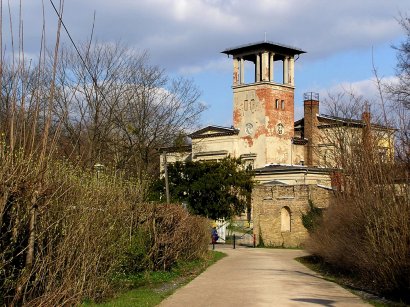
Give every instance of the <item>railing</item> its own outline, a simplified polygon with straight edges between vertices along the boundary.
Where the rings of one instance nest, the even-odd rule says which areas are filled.
[[[242,245],[250,247],[251,245],[254,249],[256,246],[256,238],[255,234],[252,234],[246,233],[242,235],[233,234],[230,238],[226,240],[222,239],[224,241],[223,244],[232,244],[234,250],[235,248],[236,250],[236,245]],[[250,241],[252,241],[247,244],[246,243],[244,244],[242,240],[246,237],[244,236],[248,236],[248,240]],[[212,249],[214,250],[217,243],[216,240],[212,240],[211,245],[212,243]],[[218,241],[221,239],[220,237]]]
[[[315,101],[319,101],[319,93],[313,92],[307,92],[303,94],[304,100],[305,101],[310,101],[308,100]]]

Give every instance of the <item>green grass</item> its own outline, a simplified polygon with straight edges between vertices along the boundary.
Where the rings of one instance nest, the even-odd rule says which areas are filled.
[[[256,246],[259,248],[277,249],[294,250],[303,250],[303,248],[301,247],[289,247],[281,246],[277,245],[279,246],[271,245],[265,245],[263,246]]]
[[[131,306],[156,306],[164,299],[173,293],[175,290],[189,282],[201,273],[208,267],[217,261],[223,258],[226,254],[216,251],[209,251],[209,255],[207,259],[184,262],[179,262],[172,270],[168,271],[146,272],[127,276],[117,277],[114,281],[123,288],[132,289],[125,292],[119,292],[114,299],[104,303],[96,304],[90,302],[86,302],[81,305],[86,306],[114,307]]]
[[[322,275],[324,279],[338,284],[344,288],[357,295],[370,304],[377,307],[404,307],[409,305],[399,302],[395,302],[382,298],[370,293],[366,290],[364,285],[359,283],[354,277],[345,272],[341,272],[337,270],[337,269],[326,263],[319,258],[314,256],[305,256],[294,259],[310,269]]]

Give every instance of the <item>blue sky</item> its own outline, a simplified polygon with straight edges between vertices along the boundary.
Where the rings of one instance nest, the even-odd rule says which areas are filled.
[[[321,101],[329,94],[351,89],[360,95],[367,97],[371,100],[376,98],[377,92],[373,79],[373,65],[377,70],[379,76],[386,80],[391,79],[395,75],[396,53],[392,46],[399,45],[403,38],[403,33],[399,30],[396,35],[377,44],[336,52],[329,53],[321,58],[310,59],[308,54],[302,54],[295,64],[295,121],[303,116],[303,93],[312,91],[320,93]],[[231,71],[231,58],[221,55],[229,65],[224,69],[212,69],[202,72],[190,74],[203,91],[202,99],[210,106],[203,116],[204,124],[216,124],[230,126],[232,119],[232,97],[231,84],[232,80]],[[301,46],[297,46],[305,50],[310,52]]]
[[[387,79],[393,79],[396,57],[391,45],[397,45],[404,38],[404,34],[396,19],[402,14],[410,16],[410,0],[346,0],[342,1],[322,0],[118,0],[65,0],[63,18],[75,41],[82,42],[89,38],[94,12],[96,13],[95,36],[99,41],[112,42],[120,40],[137,51],[148,50],[151,56],[151,62],[165,68],[170,75],[181,75],[193,79],[202,92],[201,100],[209,107],[203,115],[200,125],[214,124],[228,126],[232,124],[232,62],[221,51],[227,48],[263,40],[266,32],[267,40],[297,47],[306,51],[296,63],[295,84],[296,119],[301,118],[302,92],[313,91],[319,92],[322,98],[329,92],[340,91],[342,87],[352,88],[360,94],[371,97],[375,92],[372,82],[372,57],[380,75]],[[37,56],[40,39],[42,14],[41,1],[23,2],[25,49],[28,55]],[[56,22],[56,17],[48,0],[44,0],[44,7],[48,45],[53,47]],[[16,17],[18,11],[19,0],[10,0],[10,9]],[[64,33],[61,40],[68,41]],[[3,3],[4,11],[8,10],[7,5]],[[59,0],[53,0],[57,5]]]

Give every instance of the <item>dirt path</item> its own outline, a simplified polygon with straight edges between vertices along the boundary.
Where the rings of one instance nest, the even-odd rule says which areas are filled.
[[[191,282],[177,291],[158,306],[163,307],[180,306],[306,306],[370,306],[357,297],[341,287],[331,282],[326,281],[293,259],[306,254],[302,251],[298,250],[266,249],[238,248],[234,250],[230,247],[224,247],[218,244],[215,250],[221,250],[229,255],[219,261]]]

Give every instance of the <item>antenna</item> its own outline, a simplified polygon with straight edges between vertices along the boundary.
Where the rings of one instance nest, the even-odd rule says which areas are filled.
[[[268,41],[267,40],[267,34],[265,30],[264,42]]]

